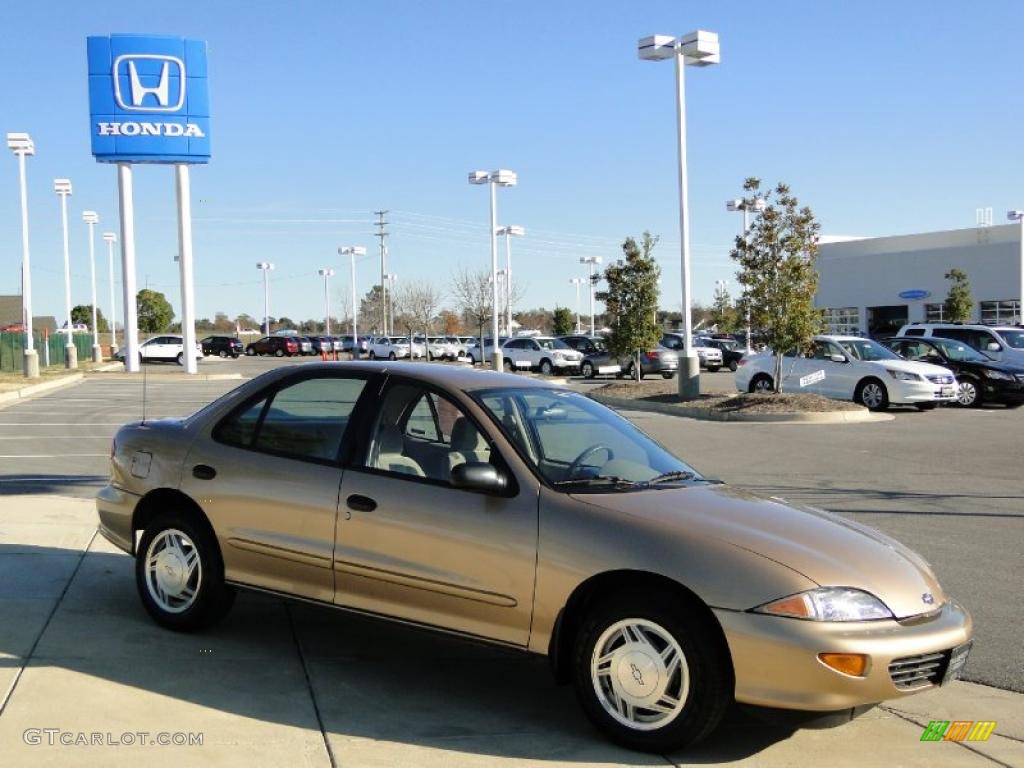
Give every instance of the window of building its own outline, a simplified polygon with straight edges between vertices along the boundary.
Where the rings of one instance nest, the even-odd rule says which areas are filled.
[[[944,315],[945,310],[943,303],[926,303],[924,306],[926,322],[944,322],[946,319]]]
[[[858,307],[845,307],[843,308],[829,308],[824,311],[823,316],[824,322],[830,334],[839,335],[860,335],[860,315]]]
[[[1003,324],[1016,324],[1021,322],[1020,302],[1012,300],[1003,300],[999,301],[980,301],[981,317],[981,323],[994,325]]]

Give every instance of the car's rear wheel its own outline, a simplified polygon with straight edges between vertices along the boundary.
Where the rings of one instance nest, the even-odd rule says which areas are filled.
[[[184,358],[183,353],[178,353],[178,354],[175,359],[176,363],[180,366],[184,364]]]
[[[733,360],[729,362],[728,366],[730,371],[734,372],[738,369],[738,365],[736,360]]]
[[[854,397],[855,401],[874,411],[881,411],[886,410],[889,406],[889,399],[886,387],[880,380],[873,378],[868,378],[858,384]]]
[[[209,529],[187,517],[173,513],[166,513],[157,516],[146,528],[141,537],[136,558],[136,585],[144,606],[149,614],[159,624],[175,631],[192,631],[208,627],[220,620],[227,613],[234,601],[235,590],[224,583],[222,559],[215,538]]]
[[[574,650],[573,669],[575,687],[583,709],[594,724],[616,742],[633,749],[662,752],[693,744],[708,736],[718,726],[732,700],[732,671],[728,656],[708,621],[695,606],[690,610],[678,600],[644,592],[622,592],[595,608],[581,625]]]
[[[716,372],[720,370],[721,366],[717,365],[712,365],[714,366],[708,366],[707,369],[710,372]]]
[[[245,351],[246,356],[255,356],[256,354],[255,350],[251,347],[247,347]]]
[[[392,361],[396,360],[396,353],[392,351],[392,352],[389,353],[388,358],[391,362]]]
[[[770,393],[774,391],[773,379],[768,374],[757,374],[751,381],[748,388],[749,392],[754,393]]]
[[[637,379],[637,367],[635,362],[631,362],[627,370],[627,374],[629,378],[633,379]],[[645,374],[641,367],[639,379],[643,380]]]
[[[581,373],[585,378],[590,379],[595,378],[595,370],[593,364],[589,361],[584,361],[581,367]]]
[[[675,372],[671,371],[666,371],[661,374],[662,378],[668,380],[674,378],[675,374]]]
[[[285,354],[284,350],[280,349],[275,350],[274,355],[277,357],[283,357]]]
[[[227,358],[228,354],[228,352],[224,350],[220,350],[218,354],[220,358]]]
[[[981,391],[977,381],[970,377],[964,377],[958,380],[957,394],[956,395],[958,404],[965,407],[980,407],[982,403]]]

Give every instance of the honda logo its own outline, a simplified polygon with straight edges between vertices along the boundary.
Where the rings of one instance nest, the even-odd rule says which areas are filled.
[[[122,110],[141,112],[178,112],[184,107],[186,78],[184,62],[178,57],[154,54],[130,54],[118,56],[113,63],[113,76],[115,101]],[[123,80],[127,78],[127,95],[123,89]],[[173,84],[172,77],[177,80]],[[148,63],[155,62],[155,66]]]

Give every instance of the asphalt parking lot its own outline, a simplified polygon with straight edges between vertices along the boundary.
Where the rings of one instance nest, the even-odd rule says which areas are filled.
[[[98,375],[81,384],[0,409],[0,693],[0,754],[11,747],[14,764],[78,764],[93,754],[98,764],[181,762],[181,751],[122,747],[78,753],[25,745],[23,729],[57,727],[69,731],[203,731],[207,741],[189,762],[266,765],[708,764],[791,765],[828,761],[834,765],[1024,765],[1024,726],[1019,697],[996,689],[1024,692],[1024,654],[1019,636],[1024,530],[1019,444],[1024,412],[1003,410],[902,412],[886,423],[832,426],[710,423],[644,413],[629,414],[638,424],[702,471],[759,492],[825,507],[881,528],[926,555],[949,592],[968,606],[975,618],[978,637],[964,678],[984,685],[960,684],[881,708],[836,730],[810,731],[766,724],[739,710],[711,742],[688,755],[644,756],[607,745],[580,716],[570,690],[552,685],[544,660],[262,596],[243,594],[229,620],[209,634],[185,637],[160,630],[144,615],[134,591],[131,560],[94,535],[93,495],[106,479],[111,436],[121,423],[142,416],[142,378]],[[186,414],[240,383],[231,379],[184,381],[177,366],[146,366],[146,412],[149,417]],[[998,713],[1010,736],[992,759],[953,744],[920,745],[920,723],[936,717],[998,719],[994,714],[964,712],[966,698]],[[249,375],[290,361],[245,358],[201,364],[204,375]],[[727,389],[732,376],[723,372],[704,379]]]

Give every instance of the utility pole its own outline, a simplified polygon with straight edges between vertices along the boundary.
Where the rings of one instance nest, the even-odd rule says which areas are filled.
[[[386,245],[385,240],[389,233],[384,229],[388,222],[384,219],[389,210],[382,210],[373,212],[377,218],[375,225],[379,231],[374,235],[379,239],[380,257],[380,277],[381,299],[381,327],[384,335],[389,334],[388,321],[388,307],[386,282],[387,278],[386,259]]]

